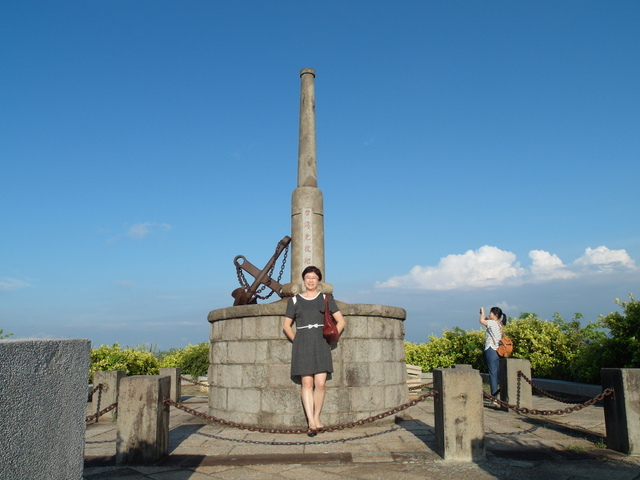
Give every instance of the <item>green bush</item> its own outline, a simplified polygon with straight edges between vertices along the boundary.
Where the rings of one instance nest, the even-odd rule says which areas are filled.
[[[132,349],[128,348],[123,350],[118,342],[111,346],[102,345],[96,349],[92,349],[90,356],[90,382],[93,382],[93,373],[96,371],[103,371],[118,370],[125,371],[127,375],[155,375],[159,373],[159,360],[152,352],[139,347]]]
[[[636,301],[630,293],[628,302],[623,302],[616,298],[615,303],[622,307],[623,313],[612,312],[605,316],[601,315],[595,326],[601,328],[604,332],[597,332],[586,342],[582,345],[572,365],[571,369],[578,381],[593,383],[600,383],[600,369],[605,368],[640,368],[640,301]]]
[[[160,363],[160,367],[180,367],[182,373],[197,377],[207,375],[209,364],[208,356],[209,350],[209,346],[207,342],[194,345],[189,344],[185,349],[172,349],[161,357]]]
[[[428,343],[416,344],[405,341],[405,349],[406,363],[421,366],[424,371],[431,371],[435,368],[448,368],[456,364],[469,364],[477,369],[484,368],[482,348],[484,344],[484,331],[474,331],[468,332],[456,326],[453,330],[445,330],[442,337],[430,336]]]
[[[538,315],[531,313],[522,313],[519,318],[508,323],[504,329],[504,334],[510,337],[514,343],[513,357],[527,359],[531,362],[532,375],[541,378],[552,378],[559,379],[566,375],[567,369],[577,354],[577,348],[571,341],[569,336],[557,322],[540,319]]]

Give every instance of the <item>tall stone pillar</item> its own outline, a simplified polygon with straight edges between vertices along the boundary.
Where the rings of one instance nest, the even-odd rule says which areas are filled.
[[[315,115],[314,70],[307,68],[300,71],[301,83],[299,137],[298,168],[298,184],[292,195],[291,249],[291,273],[292,293],[297,293],[302,290],[301,272],[308,266],[313,265],[319,268],[325,276],[324,221],[323,198],[321,190],[317,186],[317,169],[316,146]]]

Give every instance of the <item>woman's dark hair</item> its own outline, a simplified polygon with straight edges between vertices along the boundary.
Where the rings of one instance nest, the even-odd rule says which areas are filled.
[[[315,273],[318,277],[318,281],[322,281],[322,274],[319,268],[318,268],[314,266],[308,266],[303,270],[302,275],[302,279],[304,280],[305,275],[309,273]]]
[[[502,312],[501,308],[497,307],[493,307],[490,309],[490,313],[492,313],[496,316],[498,320],[502,322],[503,325],[506,325],[507,321],[507,315]]]

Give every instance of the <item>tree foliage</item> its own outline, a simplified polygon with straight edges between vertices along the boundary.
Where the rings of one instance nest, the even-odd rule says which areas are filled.
[[[155,375],[159,373],[159,360],[152,352],[141,347],[123,349],[118,342],[110,346],[102,345],[96,349],[92,349],[90,359],[90,381],[92,381],[94,371],[103,371],[118,370],[125,371],[127,375]]]
[[[207,342],[194,345],[189,344],[185,349],[172,349],[165,353],[156,353],[154,346],[143,345],[132,348],[123,348],[117,343],[111,346],[102,345],[98,348],[92,349],[90,360],[90,381],[93,381],[93,373],[97,371],[124,370],[127,375],[157,375],[160,368],[169,367],[180,367],[183,373],[195,376],[206,376],[209,367],[208,354],[209,348]]]
[[[0,339],[5,339],[10,337],[14,334],[10,333],[4,334],[4,330],[2,329],[0,329]]]
[[[209,350],[209,344],[205,342],[195,345],[189,344],[185,349],[172,349],[161,357],[160,364],[161,367],[180,367],[182,373],[197,377],[207,375],[209,364],[208,356]]]

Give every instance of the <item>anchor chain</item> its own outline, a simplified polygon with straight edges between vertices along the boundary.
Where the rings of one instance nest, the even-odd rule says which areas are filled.
[[[302,428],[292,429],[271,428],[252,425],[229,421],[205,414],[174,401],[164,396],[163,403],[168,406],[172,406],[202,419],[229,427],[255,432],[277,434],[307,434],[311,430]],[[319,433],[324,432],[331,432],[364,425],[384,418],[404,410],[416,404],[436,395],[438,391],[432,390],[432,391],[422,395],[413,400],[376,415],[371,416],[365,419],[325,427],[315,430]]]

